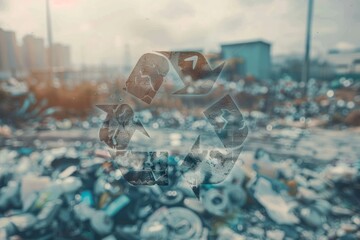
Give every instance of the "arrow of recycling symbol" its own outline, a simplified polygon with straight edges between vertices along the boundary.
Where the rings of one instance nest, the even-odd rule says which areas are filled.
[[[127,104],[108,104],[106,105],[97,105],[98,108],[107,113],[106,118],[99,132],[99,136],[100,140],[106,143],[110,147],[117,150],[122,150],[126,149],[132,137],[136,130],[139,131],[148,137],[150,137],[140,121],[134,120],[134,112],[131,107]]]
[[[197,52],[162,52],[158,52],[167,57],[183,82],[185,87],[173,93],[173,94],[200,95],[209,93],[222,70],[224,66],[224,62],[218,66],[216,68],[212,69],[205,57],[201,53]],[[202,82],[200,87],[195,84],[200,80],[207,80],[206,82]]]
[[[124,157],[132,160],[132,164],[128,165],[128,169],[120,168],[120,170],[127,181],[134,185],[152,185],[156,184],[161,185],[168,185],[167,165],[168,153],[166,152],[140,152],[124,151],[126,150],[135,131],[139,131],[149,138],[149,135],[140,121],[134,119],[134,112],[128,104],[108,104],[106,105],[97,105],[97,107],[107,113],[106,118],[99,132],[99,136],[100,140],[107,144],[113,151],[110,152],[114,159]],[[129,169],[130,166],[135,166],[138,170]],[[143,166],[146,164],[147,162],[147,166]]]
[[[207,60],[201,53],[195,52],[157,52],[163,55],[160,55],[153,53],[148,53],[141,56],[126,82],[126,91],[149,105],[152,101],[163,82],[165,77],[169,70],[169,60],[170,62],[185,86],[185,87],[172,94],[199,95],[203,95],[209,93],[222,70],[225,63],[223,63],[214,69],[211,68]],[[208,80],[201,82],[201,85],[198,84],[199,80]]]
[[[189,154],[185,158],[181,165],[181,169],[184,176],[190,173],[197,177],[193,178],[184,177],[188,179],[196,196],[199,198],[199,184],[213,184],[222,182],[230,172],[237,160],[242,150],[242,145],[248,134],[248,129],[241,113],[230,95],[226,95],[203,112],[214,129],[217,135],[221,141],[224,147],[224,151],[214,150],[203,150],[200,146],[200,139],[201,135],[198,137]],[[208,171],[201,174],[195,174],[203,171],[203,169],[218,169],[219,165],[222,169],[221,173],[216,176],[216,171]]]

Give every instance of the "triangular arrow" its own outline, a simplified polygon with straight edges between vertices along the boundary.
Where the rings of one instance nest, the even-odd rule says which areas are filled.
[[[209,93],[222,70],[224,66],[225,62],[222,63],[213,69],[210,66],[210,65],[206,59],[201,53],[197,52],[170,52],[160,51],[161,54],[168,58],[171,63],[178,74],[183,83],[184,83],[185,87],[173,93],[174,94],[201,95]],[[199,79],[207,80],[206,82],[202,82],[202,85],[196,84]]]

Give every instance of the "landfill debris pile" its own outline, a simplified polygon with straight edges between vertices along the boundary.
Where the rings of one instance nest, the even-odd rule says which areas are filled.
[[[106,150],[93,148],[92,144],[80,144],[74,147],[45,149],[8,147],[0,150],[0,239],[204,239],[360,239],[360,161],[337,161],[323,167],[303,166],[300,159],[291,158],[283,159],[274,156],[263,149],[244,152],[240,158],[244,164],[237,163],[224,182],[214,185],[209,184],[201,186],[199,200],[181,177],[178,166],[180,161],[169,155],[169,186],[133,186],[126,182],[116,164],[109,156]]]
[[[309,91],[313,99],[306,103],[301,97],[302,85],[286,79],[273,86],[264,86],[259,83],[250,84],[244,81],[222,84],[235,95],[249,112],[244,111],[244,117],[252,131],[236,165],[222,184],[202,184],[197,197],[181,172],[181,159],[176,157],[177,151],[169,152],[167,173],[170,178],[166,186],[133,186],[126,181],[119,167],[119,159],[112,160],[107,150],[103,149],[98,140],[98,126],[102,122],[100,117],[90,116],[86,121],[67,118],[57,120],[48,116],[58,112],[57,108],[49,108],[46,101],[38,101],[35,94],[25,86],[15,81],[3,88],[11,104],[1,104],[6,113],[0,120],[0,239],[154,239],[360,239],[360,156],[354,135],[327,130],[327,134],[322,136],[323,128],[313,135],[307,135],[301,130],[287,127],[303,118],[306,111],[307,116],[324,118],[328,122],[342,122],[344,117],[359,110],[360,99],[358,93],[359,85],[343,78],[338,87],[325,85],[310,87],[322,95],[318,99]],[[170,111],[159,111],[143,110],[137,114],[156,140],[149,139],[160,149],[169,145],[175,149],[182,149],[198,131],[206,131],[210,125],[201,117],[184,115],[174,108]],[[33,129],[13,128],[12,118],[27,121]],[[358,116],[353,114],[348,125],[358,126]],[[353,93],[353,98],[342,98],[340,90]],[[181,134],[172,130],[181,126]],[[271,99],[273,105],[265,103]]]
[[[0,85],[0,110],[0,123],[5,120],[6,122],[17,123],[21,120],[24,121],[25,118],[28,122],[31,118],[32,121],[39,121],[53,114],[59,110],[57,108],[49,107],[47,99],[38,100],[33,92],[29,88],[28,84],[13,78],[11,78],[6,81],[2,81]]]
[[[289,122],[303,122],[306,116],[319,121],[317,125],[332,127],[336,125],[345,126],[359,126],[360,98],[360,82],[351,78],[336,78],[331,81],[318,81],[310,78],[308,89],[309,99],[305,100],[302,95],[304,87],[301,82],[295,81],[288,76],[276,80],[276,84],[269,84],[265,82],[244,79],[234,82],[229,82],[220,77],[214,87],[220,95],[224,91],[232,94],[245,117],[258,124],[265,124],[274,119],[280,118]],[[22,124],[26,123],[40,125],[46,123],[50,117],[61,119],[84,117],[93,114],[95,102],[113,102],[117,100],[116,81],[112,83],[104,81],[97,86],[83,83],[74,89],[52,86],[48,88],[30,81],[23,81],[12,78],[0,83],[0,124]],[[175,109],[179,109],[179,104],[174,102],[169,97],[158,106],[170,108],[175,112],[160,111],[157,117],[162,118],[160,122],[154,124],[153,128],[160,128],[164,124],[178,125],[185,120]],[[205,122],[197,121],[192,123],[194,128],[202,127]],[[187,109],[189,104],[193,107],[200,101],[191,102],[183,106]],[[144,116],[148,117],[155,114],[144,110]],[[200,85],[206,84],[199,80]]]

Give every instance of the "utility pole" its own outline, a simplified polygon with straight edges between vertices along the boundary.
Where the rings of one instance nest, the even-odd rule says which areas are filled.
[[[48,47],[48,59],[49,77],[50,83],[52,83],[53,79],[53,51],[52,36],[51,17],[50,11],[49,0],[45,0],[46,2],[46,13],[47,29]]]
[[[303,95],[304,98],[306,102],[305,105],[305,126],[306,128],[307,109],[306,104],[308,101],[308,96],[307,89],[309,77],[310,59],[311,36],[312,17],[313,13],[313,0],[308,0],[308,7],[307,20],[306,33],[305,54],[303,68],[302,80],[304,84]]]

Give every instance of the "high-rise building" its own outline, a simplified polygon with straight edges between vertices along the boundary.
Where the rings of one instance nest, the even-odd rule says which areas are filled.
[[[246,42],[230,44],[225,44],[221,45],[221,54],[223,59],[228,60],[237,60],[238,63],[236,68],[236,72],[240,77],[252,76],[258,79],[269,79],[270,75],[271,67],[271,57],[270,53],[271,49],[271,44],[267,42],[263,41],[254,41],[250,42]]]
[[[6,31],[2,29],[0,29],[0,78],[4,78],[15,77],[21,72],[22,68],[22,63],[21,59],[20,48],[17,43],[15,33],[11,31]]]
[[[47,69],[47,60],[46,51],[44,43],[44,39],[38,38],[32,35],[26,35],[23,39],[23,48],[22,46],[23,57],[26,69],[31,72],[38,71],[43,71]]]
[[[8,62],[6,41],[5,32],[4,30],[0,29],[0,77],[1,79],[5,78],[10,77],[9,64]]]
[[[31,74],[44,72],[48,72],[49,68],[49,49],[52,49],[52,67],[56,70],[64,71],[71,66],[71,55],[69,46],[60,44],[52,44],[52,48],[46,48],[45,45],[44,40],[33,35],[27,35],[22,38],[22,46],[18,46],[15,33],[11,31],[6,31],[0,28],[0,79],[7,79],[11,77],[22,77],[29,73]]]
[[[52,64],[53,64],[53,68],[69,68],[71,65],[71,59],[70,48],[69,46],[57,43],[56,43],[52,45],[52,55],[53,59]]]

